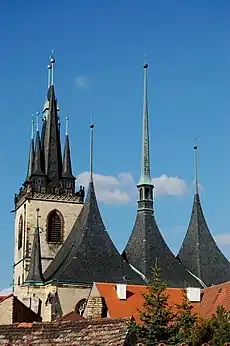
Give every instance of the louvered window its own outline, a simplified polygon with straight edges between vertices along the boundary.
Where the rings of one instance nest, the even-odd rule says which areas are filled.
[[[18,250],[22,248],[22,244],[23,230],[23,218],[21,214],[19,221],[18,232]]]
[[[48,215],[48,226],[47,239],[49,243],[61,243],[62,241],[62,218],[60,214],[55,210]]]

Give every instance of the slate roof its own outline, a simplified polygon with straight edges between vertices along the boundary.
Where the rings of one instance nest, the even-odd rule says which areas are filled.
[[[63,158],[62,176],[62,177],[70,179],[75,179],[75,178],[72,173],[71,155],[70,154],[69,136],[67,134],[65,137],[65,142]]]
[[[25,281],[25,285],[31,285],[42,284],[44,281],[42,271],[41,258],[40,239],[39,231],[39,227],[38,224],[35,230],[33,244],[32,248],[31,257],[28,275]]]
[[[196,287],[200,286],[197,280],[187,272],[184,266],[178,261],[169,248],[163,238],[156,223],[153,210],[144,209],[137,211],[137,214],[134,227],[129,240],[123,253],[123,257],[133,266],[145,276],[148,281],[152,275],[152,269],[155,264],[161,269],[160,273],[161,279],[165,281],[169,287],[187,287],[189,286]]]
[[[207,225],[201,206],[199,194],[197,192],[194,196],[192,212],[188,229],[178,255],[179,260],[183,263],[186,268],[202,280],[205,285],[209,286],[228,281],[230,281],[230,264],[218,247],[211,234]]]
[[[44,277],[46,281],[52,281],[62,283],[91,283],[95,281],[102,282],[110,282],[121,283],[128,282],[138,284],[143,284],[143,281],[139,275],[132,270],[116,249],[105,228],[103,221],[101,217],[96,198],[93,181],[89,183],[86,201],[69,235],[52,262],[44,273]]]
[[[48,115],[47,119],[44,119],[43,125],[42,136],[42,141],[41,145],[42,149],[42,153],[44,156],[45,174],[49,177],[50,183],[54,186],[59,187],[62,171],[62,161],[61,148],[60,135],[58,123],[58,118],[57,103],[54,90],[54,86],[52,84],[48,90],[47,98],[49,102],[49,106]]]
[[[22,345],[26,344],[31,345],[67,345],[90,346],[90,345],[97,346],[112,346],[116,345],[125,346],[134,346],[129,337],[129,331],[130,319],[124,318],[122,319],[101,319],[93,320],[71,321],[48,323],[23,323],[11,325],[0,325],[0,345]]]

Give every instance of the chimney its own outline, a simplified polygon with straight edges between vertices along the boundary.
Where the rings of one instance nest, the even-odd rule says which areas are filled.
[[[115,284],[115,289],[117,293],[117,295],[120,301],[121,300],[126,300],[126,284],[117,284],[116,286]]]
[[[187,298],[191,301],[189,302],[200,302],[201,300],[201,290],[202,289],[193,287],[188,287],[186,290],[187,294]]]

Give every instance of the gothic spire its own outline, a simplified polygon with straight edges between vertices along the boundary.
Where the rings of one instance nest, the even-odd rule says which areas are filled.
[[[93,182],[93,132],[94,126],[93,121],[91,118],[90,131],[90,182]]]
[[[29,154],[28,165],[27,176],[26,180],[28,181],[30,179],[33,172],[34,164],[35,153],[34,148],[34,119],[32,119],[32,125],[31,138]]]
[[[48,90],[47,99],[47,106],[45,111],[43,111],[43,119],[42,142],[42,149],[44,160],[45,174],[48,176],[50,188],[60,188],[60,181],[62,174],[62,162],[61,147],[59,127],[58,109],[54,89],[54,67],[55,59],[52,51],[52,55],[50,59],[51,71],[51,75],[50,86]]]
[[[69,118],[67,116],[66,119],[66,129],[65,142],[63,159],[62,176],[62,177],[67,178],[73,178],[75,179],[72,173],[71,157],[70,153],[70,149],[68,131],[68,122]]]
[[[147,87],[147,62],[144,65],[144,96],[143,119],[142,146],[142,154],[141,177],[137,186],[138,190],[138,206],[136,218],[133,230],[122,255],[132,268],[147,281],[151,279],[152,273],[152,268],[155,264],[157,262],[161,270],[161,276],[164,281],[166,281],[169,287],[184,287],[185,284],[190,285],[193,287],[199,286],[199,283],[187,272],[185,268],[175,257],[167,245],[161,234],[156,222],[154,215],[153,204],[153,185],[151,181],[150,172],[149,145],[148,120]]]
[[[148,111],[147,90],[147,71],[148,65],[145,61],[145,64],[143,65],[144,71],[144,93],[143,110],[143,114],[142,135],[142,147],[141,168],[141,176],[138,185],[149,184],[147,185],[152,185],[151,181],[150,172],[150,166],[149,145],[149,139],[148,118]]]
[[[39,130],[39,121],[38,119],[39,113],[37,113],[37,119],[36,132],[36,136],[35,153],[34,166],[33,175],[43,175],[44,173],[42,165],[42,161],[41,144]]]
[[[196,144],[194,147],[194,173],[195,189],[195,194],[196,194],[200,193],[198,191],[198,180],[197,165],[197,150],[198,148]]]
[[[39,228],[39,209],[36,210],[37,214],[37,221],[34,234],[33,246],[32,247],[31,257],[28,275],[25,284],[32,285],[36,285],[43,284],[44,281],[42,272],[41,255],[40,241]]]
[[[198,188],[197,165],[197,144],[194,147],[194,157],[195,179],[195,186],[193,206],[189,224],[185,237],[180,249],[177,257],[184,266],[202,282],[204,286],[209,286],[228,281],[230,281],[230,264],[218,247],[210,232],[202,210]]]

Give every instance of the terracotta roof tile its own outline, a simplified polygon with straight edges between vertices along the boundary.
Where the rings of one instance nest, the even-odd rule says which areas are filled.
[[[72,311],[58,318],[56,321],[74,321],[85,320],[85,318],[79,314],[74,311]]]
[[[201,314],[204,318],[208,318],[212,316],[216,311],[218,306],[221,305],[227,310],[230,311],[230,282],[225,283],[214,286],[209,287],[202,290],[201,312]]]
[[[139,315],[137,309],[141,309],[143,305],[143,299],[141,293],[146,291],[146,286],[131,285],[127,285],[126,289],[127,289],[127,300],[120,300],[117,295],[114,284],[102,283],[95,283],[100,295],[105,299],[108,310],[109,316],[113,318],[126,317],[134,317],[137,322],[140,322]],[[173,310],[176,311],[175,304],[179,304],[182,299],[182,294],[181,289],[177,288],[167,288],[167,294],[169,295],[168,300],[169,304],[171,305]],[[194,312],[199,313],[200,311],[200,303],[194,303]]]

